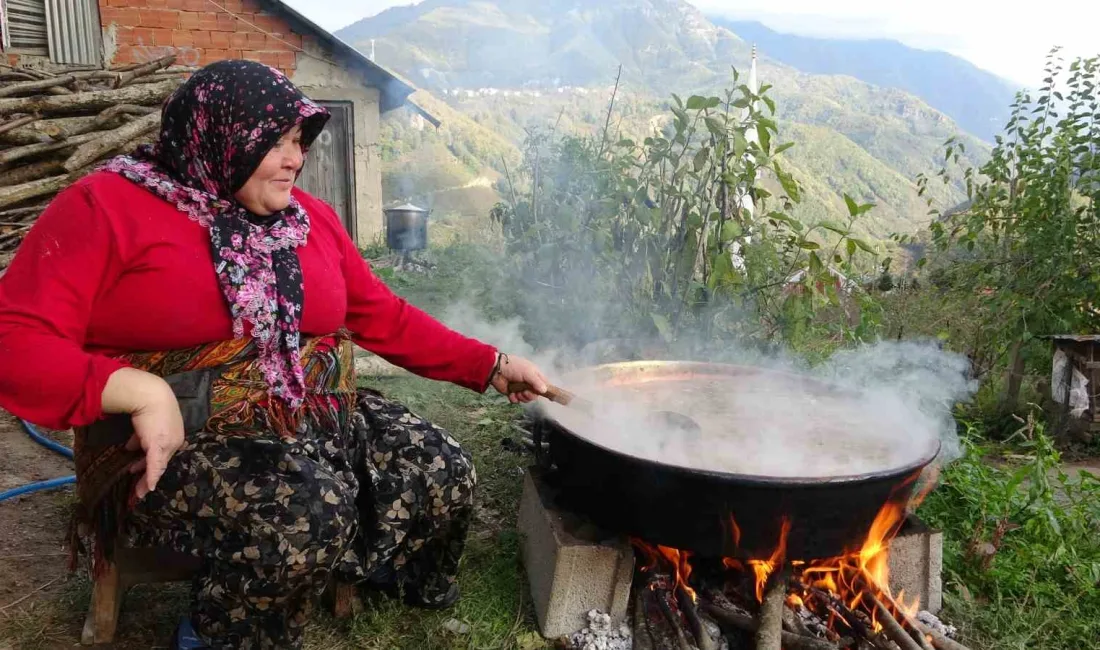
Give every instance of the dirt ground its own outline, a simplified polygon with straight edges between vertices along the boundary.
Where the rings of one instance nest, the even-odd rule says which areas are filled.
[[[72,486],[31,494],[0,502],[0,650],[58,649],[79,647],[79,638],[90,595],[90,584],[83,572],[69,573],[66,537],[70,508],[74,498]],[[186,587],[182,585],[134,588],[124,602],[118,642],[112,648],[128,649],[166,647],[171,635],[175,618],[185,607]],[[14,417],[0,410],[0,492],[29,483],[74,474],[72,461],[31,441]],[[41,432],[71,447],[71,432]]]
[[[71,486],[54,490],[30,494],[0,503],[0,624],[0,648],[4,642],[12,644],[16,639],[4,638],[10,622],[22,612],[33,610],[40,601],[55,598],[69,582],[65,544],[65,513],[73,495]],[[24,432],[16,419],[0,411],[0,492],[29,483],[74,474],[71,461],[34,443]],[[61,436],[57,439],[68,447],[71,440]]]

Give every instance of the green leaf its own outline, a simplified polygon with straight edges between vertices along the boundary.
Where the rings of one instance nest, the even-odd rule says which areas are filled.
[[[720,104],[720,99],[716,97],[711,97],[709,98],[696,95],[689,98],[686,105],[687,110],[697,111],[715,108]]]
[[[776,106],[774,100],[766,96],[760,97],[764,103],[768,106],[770,113],[774,114],[776,110]]]
[[[717,137],[722,137],[726,135],[725,126],[723,122],[723,116],[709,116],[704,119],[705,125],[710,133]]]
[[[737,130],[733,135],[733,151],[734,157],[739,159],[744,155],[748,148],[748,142],[744,134]]]
[[[636,146],[634,141],[630,139],[621,139],[617,144],[618,147],[629,148],[633,148]]]
[[[803,249],[812,251],[817,250],[821,248],[819,244],[811,240],[801,239],[798,243],[798,247]]]
[[[873,208],[875,204],[865,204],[861,205],[856,203],[854,199],[846,193],[844,195],[844,199],[851,217],[857,217],[867,212]]]
[[[848,239],[846,243],[847,253],[849,257],[853,257],[857,249],[857,245],[853,239]]]
[[[727,243],[741,236],[743,233],[741,226],[735,221],[731,220],[725,222],[722,226],[720,237],[720,242]]]
[[[757,133],[760,145],[763,151],[770,153],[770,140],[771,136],[769,131],[761,124],[757,124]]]
[[[856,246],[868,253],[875,254],[874,249],[866,242],[861,239],[857,238],[851,238],[850,236],[849,241],[854,242]]]
[[[703,147],[698,151],[694,157],[693,164],[694,171],[698,173],[705,167],[710,153],[710,147]]]
[[[666,316],[655,312],[651,312],[650,316],[661,338],[667,342],[672,341],[672,327],[670,322]]]
[[[793,147],[795,143],[791,142],[787,142],[779,145],[772,154],[773,156],[777,156],[783,152]]]
[[[818,256],[815,252],[811,252],[809,256],[809,262],[808,267],[810,276],[817,276],[823,271],[824,265]]]
[[[831,220],[824,220],[818,223],[823,228],[825,229],[841,235],[847,235],[849,231],[841,225]]]

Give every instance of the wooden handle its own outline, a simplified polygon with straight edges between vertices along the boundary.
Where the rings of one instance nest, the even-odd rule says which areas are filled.
[[[546,398],[562,405],[568,405],[575,399],[573,394],[565,390],[548,383],[546,392],[540,394]],[[530,385],[524,382],[510,382],[507,387],[509,393],[530,392],[538,394]]]

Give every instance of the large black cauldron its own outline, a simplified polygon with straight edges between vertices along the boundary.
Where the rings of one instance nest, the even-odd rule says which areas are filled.
[[[905,505],[911,496],[921,472],[938,454],[939,442],[931,443],[926,453],[906,465],[887,472],[820,479],[782,478],[704,471],[660,463],[614,451],[572,431],[541,411],[534,422],[537,436],[549,443],[549,482],[560,490],[559,505],[587,517],[606,529],[654,543],[713,557],[767,558],[777,546],[785,520],[789,524],[786,558],[808,560],[835,557],[860,548],[880,510],[889,502]],[[636,362],[604,365],[586,371],[610,382],[685,380],[685,376],[715,374],[795,377],[750,367],[686,362]],[[803,388],[814,387],[824,391],[836,389],[804,378],[795,378]]]

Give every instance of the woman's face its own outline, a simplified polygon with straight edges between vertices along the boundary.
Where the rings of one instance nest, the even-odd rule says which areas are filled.
[[[304,163],[301,128],[296,126],[282,136],[278,143],[272,148],[246,183],[235,195],[236,199],[251,212],[260,216],[267,216],[284,209],[289,205],[292,191],[299,171]]]

